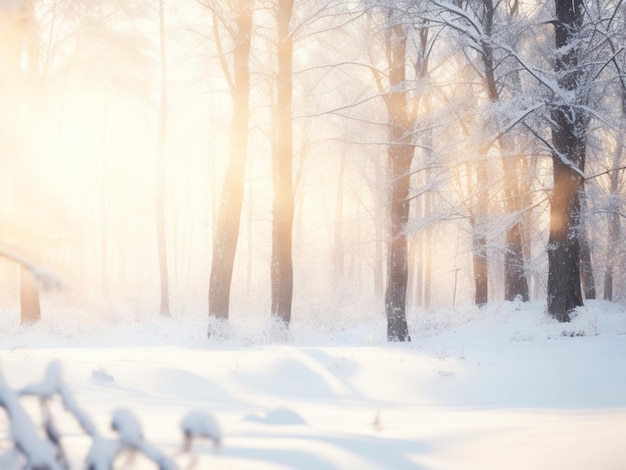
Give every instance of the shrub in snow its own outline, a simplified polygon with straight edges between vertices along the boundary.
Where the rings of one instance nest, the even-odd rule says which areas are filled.
[[[60,363],[54,362],[48,366],[43,382],[27,386],[18,392],[9,387],[0,372],[0,407],[4,408],[9,420],[10,439],[14,447],[0,457],[0,467],[4,470],[20,469],[35,470],[69,470],[70,466],[63,448],[61,435],[56,426],[49,408],[49,402],[56,397],[60,397],[63,406],[76,420],[82,429],[92,440],[91,447],[85,459],[85,469],[90,470],[111,470],[118,455],[123,452],[140,453],[156,464],[159,470],[174,470],[178,468],[177,464],[160,450],[145,440],[138,418],[129,410],[119,409],[114,412],[110,427],[119,434],[117,439],[108,439],[102,436],[89,416],[77,404],[68,388],[61,379]],[[193,439],[200,438],[212,440],[218,447],[221,443],[221,433],[215,420],[207,413],[196,411],[186,415],[181,424],[183,435],[183,451],[190,451]],[[19,401],[19,396],[33,396],[39,400],[42,411],[42,425],[38,426]]]
[[[183,451],[190,452],[194,439],[204,439],[213,441],[216,447],[221,446],[221,433],[216,421],[212,416],[202,411],[193,411],[186,415],[182,420],[181,425],[184,436]]]

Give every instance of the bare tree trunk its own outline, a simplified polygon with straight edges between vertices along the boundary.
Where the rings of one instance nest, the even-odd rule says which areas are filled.
[[[209,291],[209,316],[228,320],[231,285],[236,251],[238,241],[244,190],[244,182],[247,154],[248,138],[250,79],[249,62],[252,26],[253,2],[246,0],[238,0],[235,20],[237,27],[234,39],[235,45],[233,52],[233,70],[232,77],[226,65],[226,60],[219,41],[216,16],[214,12],[214,26],[224,72],[230,87],[233,104],[233,114],[230,132],[229,162],[223,184],[221,197],[214,232],[212,261]]]
[[[389,93],[387,101],[389,124],[388,167],[390,172],[389,207],[389,245],[387,257],[387,283],[385,295],[385,307],[387,319],[387,337],[389,341],[410,341],[406,316],[406,296],[408,276],[408,252],[407,239],[405,230],[409,215],[409,197],[410,171],[415,149],[407,140],[413,127],[409,121],[406,92],[400,89],[406,78],[406,33],[402,24],[390,25],[387,36],[387,54],[389,65]]]
[[[169,281],[165,213],[166,171],[167,139],[167,117],[168,95],[167,72],[167,61],[164,8],[164,0],[159,0],[159,36],[161,79],[161,89],[158,131],[158,170],[156,193],[156,227],[160,280],[160,316],[170,317],[169,294]]]
[[[565,103],[559,103],[552,111],[551,119],[552,123],[553,167],[554,187],[551,205],[551,216],[548,255],[549,266],[548,283],[548,312],[561,322],[569,322],[571,310],[583,304],[580,276],[580,246],[578,232],[580,228],[581,206],[581,196],[584,190],[583,177],[586,153],[585,149],[587,118],[580,107]],[[578,49],[575,45],[582,26],[584,11],[583,0],[556,0],[555,43],[557,54],[555,69],[559,86],[564,90],[575,90],[583,72],[578,67]]]
[[[20,268],[20,298],[21,324],[25,324],[37,322],[41,319],[41,315],[39,295],[39,287],[31,271],[21,266]]]
[[[276,116],[276,140],[273,155],[273,181],[274,191],[271,274],[272,296],[271,315],[288,325],[291,320],[291,313],[293,290],[292,237],[294,208],[293,189],[293,133],[291,108],[293,87],[292,79],[293,39],[290,28],[294,0],[278,0],[278,23],[277,58],[278,62]]]

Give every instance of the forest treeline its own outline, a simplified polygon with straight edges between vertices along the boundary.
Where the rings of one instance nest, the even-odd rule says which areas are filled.
[[[168,0],[150,1],[5,0],[0,3],[1,140],[3,151],[3,241],[7,267],[18,260],[23,322],[40,317],[37,266],[48,266],[87,296],[159,298],[161,316],[187,307],[189,297],[200,295],[210,317],[224,321],[247,300],[262,298],[271,317],[288,326],[302,306],[328,292],[325,309],[334,309],[341,295],[371,299],[386,316],[389,341],[410,341],[407,313],[451,306],[470,300],[479,306],[495,300],[522,301],[546,298],[548,314],[565,323],[585,299],[621,300],[624,288],[622,222],[626,115],[626,7],[621,1],[569,0]]]

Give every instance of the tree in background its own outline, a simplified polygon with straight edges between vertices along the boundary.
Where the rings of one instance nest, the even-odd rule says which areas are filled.
[[[407,27],[401,8],[395,8],[391,5],[381,7],[380,16],[382,20],[381,32],[384,38],[385,71],[371,67],[380,94],[383,99],[387,113],[388,139],[387,144],[388,220],[387,283],[385,291],[385,309],[387,320],[387,337],[389,341],[410,341],[406,315],[406,306],[408,275],[408,245],[406,229],[410,211],[410,201],[409,192],[411,177],[411,166],[414,155],[414,135],[417,109],[411,107],[411,97],[407,80]],[[383,77],[387,77],[387,83],[383,83]]]
[[[160,315],[167,317],[171,316],[169,302],[169,281],[165,216],[166,174],[167,139],[167,109],[168,103],[167,50],[164,0],[159,0],[159,48],[160,56],[161,88],[159,110],[158,133],[158,160],[156,198],[156,222],[157,244],[159,262],[160,284],[161,291],[160,300]]]
[[[1,105],[6,109],[1,109],[0,124],[5,128],[0,130],[0,134],[6,134],[14,139],[17,135],[18,141],[8,144],[4,141],[4,149],[12,148],[15,153],[10,157],[20,158],[19,154],[26,151],[24,142],[19,139],[25,139],[26,135],[21,130],[9,131],[7,126],[14,126],[16,121],[25,121],[32,118],[31,113],[27,112],[32,106],[30,94],[34,90],[28,86],[27,80],[22,71],[22,60],[27,51],[27,41],[33,42],[33,38],[28,38],[29,31],[35,30],[32,24],[35,20],[32,4],[25,1],[0,4],[0,97]],[[19,271],[20,287],[19,299],[22,324],[36,322],[41,318],[38,282],[30,269],[21,266]],[[22,126],[26,128],[26,122],[21,122]],[[9,159],[4,159],[5,163],[9,163]]]
[[[469,137],[479,141],[479,152],[481,156],[474,166],[477,174],[476,188],[478,202],[471,218],[474,237],[474,256],[476,295],[476,303],[483,306],[488,300],[487,240],[485,234],[485,220],[489,198],[488,189],[487,152],[497,145],[502,161],[502,188],[504,204],[507,214],[506,239],[504,249],[504,300],[513,300],[518,297],[525,301],[529,301],[529,289],[525,269],[522,215],[524,210],[522,193],[528,192],[530,188],[523,188],[524,175],[520,173],[523,162],[514,146],[515,136],[512,131],[521,120],[519,116],[525,117],[528,110],[518,109],[520,105],[507,106],[507,99],[516,98],[521,92],[521,82],[512,50],[514,45],[520,42],[521,32],[525,29],[523,21],[517,21],[519,14],[519,2],[515,0],[495,3],[491,0],[480,1],[434,2],[440,9],[436,18],[454,32],[467,60],[477,74],[492,109],[483,110],[479,121],[465,134],[473,133]],[[504,112],[493,109],[503,108]]]
[[[215,42],[217,46],[221,67],[231,95],[233,113],[230,130],[230,139],[227,170],[224,178],[214,233],[209,291],[209,315],[219,319],[228,319],[230,296],[234,263],[238,240],[243,200],[245,170],[247,157],[248,137],[250,81],[249,61],[252,34],[254,1],[237,0],[232,2],[227,2],[228,8],[222,11],[212,4],[206,4],[212,11]],[[223,48],[220,33],[220,27],[224,27],[229,33],[232,44],[232,71],[228,62],[227,51]]]
[[[277,61],[276,88],[276,101],[274,113],[275,129],[272,159],[274,198],[272,224],[271,287],[271,315],[288,325],[291,320],[291,313],[293,290],[292,234],[294,210],[293,179],[293,131],[292,114],[293,78],[293,47],[294,39],[291,24],[295,0],[277,0],[277,31],[276,54]]]

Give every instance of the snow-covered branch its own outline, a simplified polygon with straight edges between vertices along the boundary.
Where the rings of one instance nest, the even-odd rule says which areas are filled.
[[[57,362],[52,362],[48,367],[42,382],[26,386],[18,392],[9,387],[0,372],[0,407],[4,408],[8,416],[10,425],[10,437],[17,451],[15,458],[23,459],[26,468],[33,470],[69,470],[70,466],[66,459],[61,443],[62,437],[55,424],[48,405],[53,398],[60,397],[65,410],[75,418],[82,429],[93,441],[85,460],[85,468],[89,470],[111,470],[118,455],[124,451],[139,452],[156,464],[159,470],[177,470],[178,466],[174,460],[144,438],[139,420],[130,410],[120,409],[114,412],[110,427],[118,433],[118,439],[106,439],[98,430],[90,416],[77,404],[69,388],[63,381],[61,375],[61,365]],[[215,419],[210,415],[201,411],[191,411],[181,422],[184,452],[191,452],[193,439],[207,439],[213,441],[217,449],[222,443],[221,431]],[[43,414],[43,430],[39,429],[35,422],[22,406],[19,400],[20,396],[32,396],[38,398],[42,406]]]

